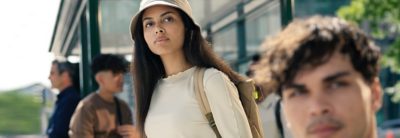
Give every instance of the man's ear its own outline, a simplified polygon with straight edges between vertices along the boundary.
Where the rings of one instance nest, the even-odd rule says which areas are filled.
[[[103,76],[101,72],[100,72],[96,74],[95,77],[96,82],[100,85],[103,84]]]
[[[63,82],[72,81],[72,79],[70,77],[68,72],[67,71],[63,71],[65,72],[62,72],[60,76],[61,76]]]
[[[382,98],[383,92],[382,94],[382,89],[379,78],[377,77],[375,77],[371,85],[371,94],[373,110],[376,112],[381,108],[382,104]]]

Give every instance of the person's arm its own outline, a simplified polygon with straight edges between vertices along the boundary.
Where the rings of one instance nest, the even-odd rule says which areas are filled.
[[[219,132],[222,137],[237,138],[247,138],[252,137],[251,131],[248,122],[247,118],[240,101],[238,92],[236,88],[226,75],[221,72],[214,69],[208,69],[205,74],[204,81],[205,85],[205,90],[215,122]]]
[[[95,116],[95,112],[90,106],[86,105],[82,102],[81,101],[76,109],[74,114],[71,120],[70,129],[69,134],[70,138],[93,138],[94,136],[94,126]]]

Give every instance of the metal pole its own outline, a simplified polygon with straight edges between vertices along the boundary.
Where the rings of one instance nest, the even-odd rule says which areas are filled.
[[[80,69],[81,87],[82,93],[81,91],[81,96],[84,97],[98,88],[98,84],[96,83],[92,74],[91,75],[90,66],[91,62],[94,56],[100,54],[100,36],[99,29],[98,12],[99,8],[98,7],[99,5],[98,0],[88,0],[86,10],[87,14],[82,14],[81,19],[81,60]]]
[[[100,47],[101,47],[100,43],[99,18],[98,20],[99,12],[99,4],[98,0],[89,0],[88,3],[89,17],[90,41],[90,47],[91,57],[93,57],[100,53]]]
[[[286,27],[292,20],[293,18],[293,14],[294,16],[293,11],[293,6],[294,8],[292,0],[280,0],[281,16],[281,22],[282,28]]]
[[[101,47],[100,39],[99,20],[98,15],[99,17],[99,0],[90,0],[88,1],[89,21],[89,25],[90,33],[89,31],[90,41],[90,45],[89,50],[90,54],[88,55],[89,61],[90,64],[92,60],[93,58],[93,57],[101,53],[100,49]],[[98,87],[98,85],[94,79],[93,75],[91,78],[92,82],[93,85],[91,87],[92,91],[96,90]],[[87,67],[90,68],[90,65],[89,63]]]
[[[234,65],[234,69],[237,71],[239,71],[240,59],[246,58],[246,52],[247,54],[246,47],[246,31],[245,20],[243,19],[239,19],[237,23],[237,34],[238,50],[238,55],[236,64]],[[237,9],[238,15],[239,17],[244,14],[244,5],[243,3],[239,3],[238,7],[237,5]]]
[[[86,14],[82,14],[80,23],[81,35],[81,44],[80,63],[79,67],[80,71],[80,80],[81,92],[81,96],[82,98],[89,94],[92,90],[91,91],[92,86],[91,75],[89,66],[90,62],[88,56],[90,54],[89,52],[88,33],[87,34],[88,31]]]

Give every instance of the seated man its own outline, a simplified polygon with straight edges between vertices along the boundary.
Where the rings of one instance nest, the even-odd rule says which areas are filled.
[[[338,18],[316,16],[305,20],[296,20],[275,37],[267,41],[263,46],[262,58],[256,66],[255,77],[256,81],[266,87],[271,86],[282,98],[283,108],[288,126],[294,137],[299,138],[317,137],[332,138],[377,138],[377,133],[376,118],[375,114],[381,106],[381,86],[378,78],[379,68],[378,62],[380,55],[379,48],[373,44],[361,30]]]
[[[69,135],[73,138],[94,137],[136,137],[136,130],[133,125],[132,115],[128,105],[123,101],[114,96],[114,94],[122,91],[123,83],[123,76],[127,69],[126,63],[124,59],[118,56],[109,54],[106,54],[95,57],[91,66],[92,72],[95,76],[95,80],[99,85],[98,91],[92,93],[82,100],[79,104],[72,118]]]

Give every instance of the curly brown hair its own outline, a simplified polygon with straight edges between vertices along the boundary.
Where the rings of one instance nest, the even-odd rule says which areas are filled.
[[[273,91],[281,95],[281,87],[292,82],[298,72],[305,69],[312,69],[326,63],[335,52],[339,52],[350,57],[351,63],[354,69],[362,74],[363,78],[369,83],[378,75],[379,69],[378,63],[380,56],[380,50],[360,29],[349,23],[341,19],[334,17],[313,16],[307,19],[296,19],[291,23],[279,34],[269,39],[266,39],[262,45],[261,60],[255,67],[255,81],[260,84],[263,90]]]

